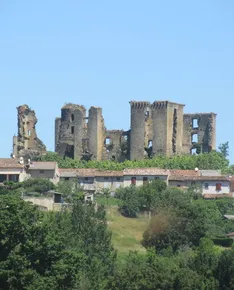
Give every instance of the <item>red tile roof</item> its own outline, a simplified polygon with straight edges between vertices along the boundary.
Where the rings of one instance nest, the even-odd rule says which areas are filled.
[[[17,159],[9,158],[0,158],[0,168],[24,168],[24,165],[19,163]]]
[[[30,165],[29,170],[54,170],[56,167],[57,163],[55,162],[35,162],[33,161]]]
[[[155,168],[151,167],[153,168],[128,168],[124,169],[123,174],[124,175],[158,175],[165,176],[169,175],[169,170],[165,169]]]

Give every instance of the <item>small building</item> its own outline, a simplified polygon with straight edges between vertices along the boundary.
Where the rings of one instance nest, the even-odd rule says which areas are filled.
[[[35,162],[33,161],[26,165],[27,171],[31,178],[40,178],[47,179],[54,183],[55,184],[59,182],[59,178],[60,176],[57,162]]]
[[[226,195],[230,196],[231,191],[230,190],[230,181],[228,177],[224,176],[197,176],[189,175],[191,176],[175,175],[170,175],[169,180],[169,185],[183,188],[187,188],[193,185],[196,186],[200,187],[202,189],[202,193],[205,198],[212,198]]]
[[[165,181],[168,185],[168,178],[170,173],[169,170],[165,169],[153,168],[128,168],[123,170],[123,186],[126,187],[132,185],[140,186],[145,184],[155,179],[161,179]]]
[[[17,159],[11,158],[0,158],[0,183],[4,183],[2,182],[7,181],[19,182],[23,181],[28,177],[23,164],[18,161]]]

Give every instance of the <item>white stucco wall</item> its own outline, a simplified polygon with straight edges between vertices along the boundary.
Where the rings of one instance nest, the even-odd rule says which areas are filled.
[[[167,176],[161,175],[163,176],[145,176],[147,175],[143,176],[144,175],[140,176],[141,175],[137,176],[132,175],[130,176],[124,176],[124,181],[123,186],[126,187],[130,186],[131,185],[131,181],[132,177],[136,177],[136,186],[140,186],[143,185],[143,177],[148,177],[148,181],[151,181],[155,179],[155,178],[159,178],[165,181],[166,183],[167,181]]]
[[[106,188],[111,190],[109,191],[114,191],[118,188],[122,186],[123,186],[123,179],[121,176],[119,181],[117,177],[96,177],[95,181],[96,187],[96,189],[97,193],[100,189],[101,190]]]
[[[203,194],[226,194],[230,193],[230,182],[228,181],[205,181],[207,182],[202,182],[202,188]],[[221,189],[220,191],[216,191],[216,183],[221,183]],[[205,183],[208,183],[209,186],[208,189],[205,189]]]

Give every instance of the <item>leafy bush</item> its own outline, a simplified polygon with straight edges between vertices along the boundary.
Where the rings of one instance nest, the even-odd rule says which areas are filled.
[[[231,247],[233,243],[233,240],[231,238],[227,238],[223,237],[224,238],[220,237],[218,237],[213,239],[212,239],[215,245],[217,245],[225,247]]]

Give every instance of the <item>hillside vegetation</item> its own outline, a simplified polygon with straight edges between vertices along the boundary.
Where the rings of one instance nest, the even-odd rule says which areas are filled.
[[[100,170],[122,170],[126,168],[134,168],[155,167],[169,169],[175,169],[192,170],[196,167],[200,169],[221,169],[225,173],[231,173],[232,171],[229,166],[229,162],[224,155],[220,152],[212,151],[214,152],[195,155],[177,155],[172,157],[160,156],[155,157],[151,159],[148,159],[132,161],[127,160],[121,163],[113,161],[105,160],[107,161],[83,161],[76,159],[67,158],[63,158],[56,153],[50,152],[40,158],[41,161],[57,161],[60,168],[96,168]]]

